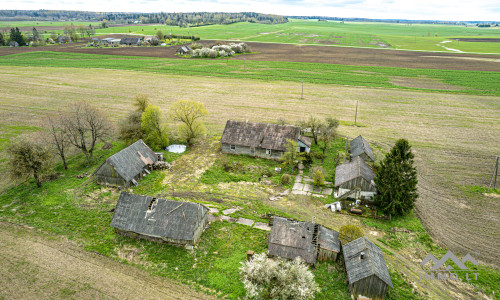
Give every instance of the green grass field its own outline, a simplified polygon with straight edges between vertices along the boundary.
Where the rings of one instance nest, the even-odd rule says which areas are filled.
[[[177,59],[87,54],[44,52],[34,52],[0,57],[0,65],[9,66],[96,68],[115,69],[141,71],[170,74],[226,77],[235,78],[248,78],[262,80],[272,80],[333,84],[421,90],[468,94],[489,95],[500,95],[500,72],[445,70],[409,69],[389,67],[374,67],[292,62],[250,61],[232,60],[228,63],[222,59]],[[391,82],[394,77],[419,80],[423,78],[432,79],[445,85],[444,89],[422,88],[414,88],[398,85]]]
[[[291,20],[290,23],[272,25],[251,23],[237,23],[229,25],[213,25],[189,28],[181,28],[174,26],[159,25],[115,27],[97,30],[98,34],[120,33],[125,34],[155,34],[159,30],[165,33],[197,35],[204,39],[235,40],[259,42],[329,45],[379,48],[455,52],[442,47],[442,41],[448,41],[452,38],[466,37],[489,38],[500,38],[500,28],[485,28],[445,25],[402,24],[390,23],[320,22],[311,20]],[[485,53],[500,53],[500,43],[488,42],[456,42],[446,43],[446,47],[466,52]]]

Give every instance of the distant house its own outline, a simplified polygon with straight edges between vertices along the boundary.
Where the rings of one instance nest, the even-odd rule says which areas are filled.
[[[356,156],[360,156],[366,161],[374,161],[375,159],[372,149],[367,141],[366,141],[361,135],[351,141],[350,144],[350,154],[351,158],[358,157]]]
[[[94,44],[98,44],[102,41],[100,39],[96,37],[92,37],[91,42]]]
[[[355,198],[363,197],[367,199],[372,199],[376,193],[376,186],[373,180],[375,176],[375,174],[368,164],[359,156],[357,156],[350,161],[337,166],[335,173],[335,187],[338,188],[338,193],[337,197],[340,197],[347,193],[357,191]]]
[[[123,45],[127,45],[132,46],[130,45],[135,45],[139,46],[142,45],[142,38],[140,37],[124,37],[120,40],[120,44]]]
[[[348,287],[355,299],[362,295],[371,299],[376,300],[384,299],[389,286],[393,289],[393,285],[381,250],[374,244],[365,237],[361,237],[343,246],[343,251],[348,282]]]
[[[243,154],[272,159],[279,159],[286,150],[287,139],[298,142],[298,152],[309,152],[311,145],[311,139],[301,135],[299,127],[288,125],[283,125],[258,123],[228,120],[225,127],[221,140],[222,146],[222,152],[233,154]]]
[[[101,43],[105,45],[119,45],[121,41],[121,39],[109,38],[105,38],[101,40]]]
[[[158,44],[159,42],[159,40],[157,36],[151,35],[149,35],[144,37],[144,41],[145,43],[154,44]]]
[[[176,53],[182,55],[187,55],[191,53],[192,51],[192,49],[188,46],[183,46],[179,48]]]
[[[307,264],[314,264],[318,260],[330,260],[335,261],[340,250],[340,243],[338,239],[338,233],[320,225],[309,222],[302,222],[279,217],[274,217],[270,235],[269,238],[268,255],[290,259],[294,259],[300,256]]]
[[[154,152],[141,140],[140,140],[108,158],[94,173],[94,175],[97,179],[97,183],[102,184],[127,187],[131,185],[131,184],[136,185],[138,180],[149,173],[149,169],[158,159],[158,155]]]
[[[164,241],[172,244],[185,245],[193,245],[197,244],[208,221],[208,208],[201,204],[197,203],[168,200],[148,196],[136,195],[122,192],[117,203],[111,225],[125,235],[157,241]]]
[[[66,43],[71,41],[71,39],[69,37],[65,36],[58,36],[57,39],[57,43],[61,44]]]
[[[10,47],[19,47],[19,45],[17,41],[10,41],[9,44]]]

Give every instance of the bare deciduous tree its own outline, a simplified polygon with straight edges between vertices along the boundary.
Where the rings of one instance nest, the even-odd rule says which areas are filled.
[[[56,152],[60,157],[63,163],[64,169],[66,170],[68,169],[66,159],[66,152],[69,145],[69,139],[66,127],[63,121],[64,119],[61,114],[56,118],[48,118],[48,134],[49,138],[48,141],[53,147]]]
[[[96,108],[85,102],[79,102],[74,105],[72,113],[67,116],[64,120],[65,128],[67,132],[69,143],[81,150],[88,159],[92,158],[93,152],[98,141],[103,141],[111,132],[111,126],[107,118]]]
[[[189,147],[192,143],[192,140],[203,135],[206,132],[205,127],[201,119],[208,114],[208,113],[203,104],[204,103],[193,101],[183,100],[179,100],[173,104],[169,111],[171,118],[175,121],[182,122],[180,129],[181,134],[185,137]]]

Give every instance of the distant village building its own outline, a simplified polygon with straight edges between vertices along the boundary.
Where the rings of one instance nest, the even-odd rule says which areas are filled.
[[[140,37],[124,37],[120,40],[120,44],[123,45],[127,45],[131,46],[134,45],[138,46],[142,45],[142,38]]]
[[[307,264],[314,264],[318,260],[322,261],[327,260],[335,261],[340,250],[340,243],[338,237],[338,233],[334,231],[317,224],[292,220],[280,217],[274,217],[269,238],[268,255],[280,257],[288,259],[294,259],[300,256]]]
[[[376,193],[376,186],[373,180],[375,176],[375,174],[368,164],[359,156],[357,156],[350,161],[337,166],[335,173],[335,187],[338,188],[338,192],[337,197],[342,198],[350,194],[354,199],[363,198],[371,200]]]
[[[150,173],[149,170],[154,163],[159,160],[158,154],[154,153],[141,139],[133,144],[108,158],[94,173],[98,184],[103,184],[107,185],[128,187],[132,184],[137,185],[140,178]]]
[[[109,38],[105,38],[101,40],[101,43],[104,45],[112,45],[116,46],[120,44],[121,40],[122,39]]]
[[[208,221],[208,208],[201,204],[197,203],[168,200],[148,196],[136,195],[122,192],[119,197],[112,221],[111,226],[115,228],[120,232],[128,236],[142,238],[157,241],[162,241],[179,245],[196,245],[199,241],[206,225]]]
[[[69,37],[65,36],[58,36],[57,39],[57,43],[61,44],[66,43],[71,41],[71,39]]]
[[[183,46],[181,47],[177,50],[177,54],[183,55],[187,55],[191,53],[192,51],[192,49],[188,46]]]
[[[361,295],[374,300],[383,300],[389,287],[394,288],[381,250],[374,244],[365,237],[361,237],[343,246],[343,251],[348,282],[348,287],[355,299],[358,299]]]
[[[100,39],[96,37],[92,37],[91,40],[92,43],[94,44],[98,44],[102,41]]]
[[[144,37],[144,41],[145,43],[154,44],[158,44],[159,42],[159,40],[157,36],[151,35],[149,35]]]
[[[300,128],[292,125],[283,125],[259,123],[228,120],[225,127],[221,140],[222,146],[222,152],[232,154],[243,154],[265,158],[274,159],[280,159],[282,155],[286,150],[287,139],[298,142],[298,152],[309,152],[311,145],[311,139],[300,134]]]
[[[16,41],[10,41],[9,44],[10,47],[19,47],[19,43]]]
[[[375,155],[374,157],[373,151],[368,142],[367,142],[361,135],[351,141],[350,144],[350,155],[351,159],[360,156],[366,161],[374,161],[375,159]]]

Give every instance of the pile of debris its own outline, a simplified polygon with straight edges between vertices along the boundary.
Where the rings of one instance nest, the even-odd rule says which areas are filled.
[[[153,170],[167,170],[172,168],[172,164],[169,163],[165,161],[157,161],[151,166]]]

